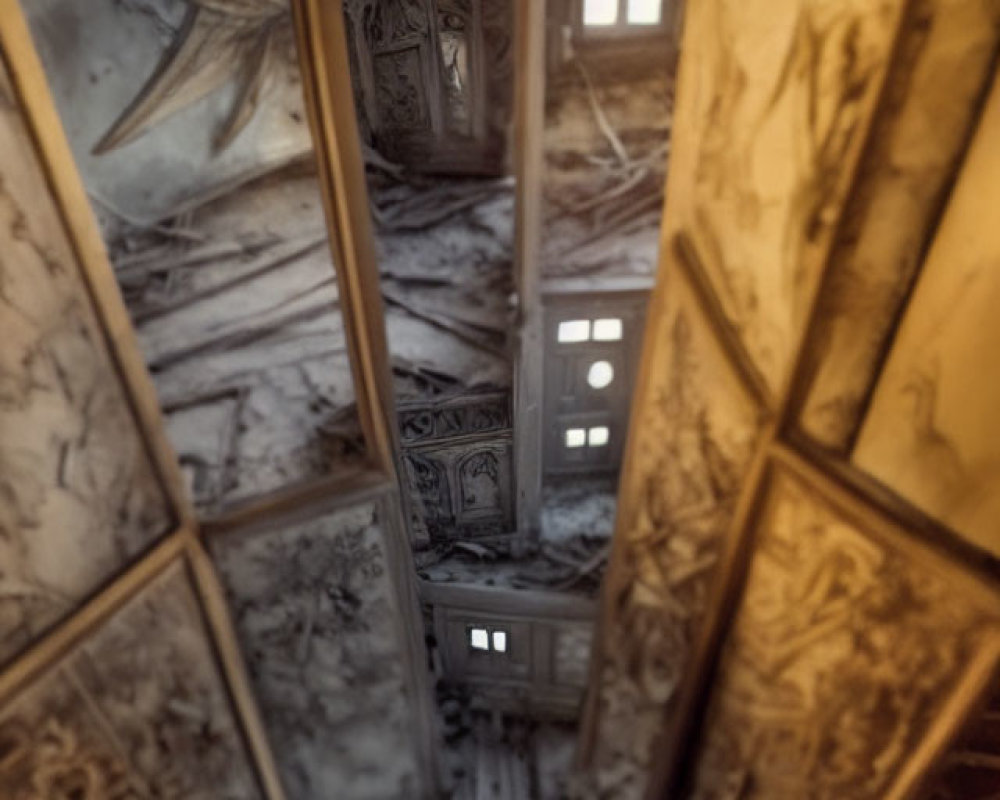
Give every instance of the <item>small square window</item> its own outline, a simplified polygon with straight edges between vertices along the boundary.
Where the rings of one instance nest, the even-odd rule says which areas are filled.
[[[618,0],[584,0],[584,24],[588,26],[606,26],[615,24],[618,17]]]
[[[565,446],[568,448],[576,448],[583,447],[586,443],[586,431],[582,428],[570,428],[565,431]]]
[[[637,25],[655,25],[661,22],[662,4],[663,0],[628,0],[627,15],[627,23]]]
[[[588,433],[588,442],[589,446],[594,447],[604,446],[608,444],[609,438],[609,428],[605,426],[591,427]]]
[[[500,653],[505,653],[507,650],[507,633],[502,630],[494,630],[492,633],[492,642],[494,651]]]
[[[573,343],[587,341],[590,337],[590,321],[585,319],[580,320],[569,320],[560,322],[558,328],[558,333],[557,338],[560,343]]]
[[[469,642],[471,649],[478,651],[489,651],[490,647],[489,631],[485,628],[477,627],[469,628]]]
[[[596,341],[618,341],[622,339],[623,326],[621,318],[602,318],[594,321],[593,326],[593,339]]]

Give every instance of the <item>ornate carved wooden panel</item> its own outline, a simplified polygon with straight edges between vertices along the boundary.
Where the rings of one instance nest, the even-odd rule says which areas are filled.
[[[236,623],[289,797],[304,800],[421,797],[415,745],[415,708],[408,694],[402,623],[386,557],[386,531],[373,503],[368,503],[255,532],[220,535],[212,539],[213,552],[229,594]]]
[[[1000,555],[1000,418],[1000,381],[992,365],[1000,348],[1000,327],[994,323],[1000,302],[1000,237],[991,212],[1000,201],[1000,85],[994,86],[974,141],[930,251],[872,401],[853,457],[856,464],[975,544]]]
[[[730,324],[737,329],[763,378],[775,393],[781,388],[846,196],[890,58],[903,3],[898,0],[853,0],[833,4],[800,0],[749,2],[743,0],[711,0],[688,8],[686,37],[700,50],[682,69],[679,96],[688,105],[676,119],[670,191],[675,192],[674,223],[689,227],[702,252],[706,268]]]
[[[0,326],[4,340],[0,353],[0,599],[0,660],[7,660],[118,572],[171,526],[173,515],[138,428],[79,265],[64,228],[5,69],[0,67]]]
[[[513,533],[510,400],[506,393],[467,396],[432,403],[410,404],[401,407],[398,414],[404,447],[403,459],[411,494],[411,531],[419,539],[427,537],[433,540],[470,537],[475,538],[501,536]]]
[[[597,694],[596,743],[592,758],[597,784],[617,798],[642,797],[648,771],[657,758],[654,745],[666,713],[675,701],[706,606],[734,502],[760,432],[762,412],[722,348],[686,280],[677,269],[671,270],[659,296],[661,313],[651,310],[652,325],[647,332],[647,346],[656,346],[666,359],[655,365],[641,391],[642,403],[632,425],[643,434],[631,447],[631,474],[624,479],[622,496],[634,499],[620,509],[613,561],[604,586],[605,618],[596,657],[600,658],[599,685],[590,689]]]
[[[692,798],[884,798],[897,795],[905,768],[962,683],[987,636],[997,634],[997,598],[974,588],[947,562],[911,552],[904,539],[896,541],[828,500],[819,488],[779,468],[772,477],[755,530],[746,587],[723,653],[699,754]]]
[[[903,33],[905,39],[890,71],[875,146],[865,155],[858,181],[857,198],[831,256],[829,276],[820,299],[810,357],[815,363],[799,416],[799,426],[824,446],[846,453],[861,423],[865,403],[880,366],[882,356],[933,229],[933,219],[941,207],[976,120],[976,116],[990,80],[1000,21],[1000,5],[976,0],[921,0],[908,15]]]
[[[77,798],[81,800],[121,800],[156,797],[184,800],[253,800],[262,796],[202,619],[202,613],[182,561],[172,564],[35,683],[0,710],[0,795],[11,800],[33,800],[37,798]]]

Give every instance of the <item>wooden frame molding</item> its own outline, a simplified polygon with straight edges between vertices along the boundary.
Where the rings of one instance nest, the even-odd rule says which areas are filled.
[[[328,225],[329,241],[341,296],[346,300],[343,309],[345,331],[350,353],[359,413],[371,465],[386,476],[395,476],[398,450],[394,403],[368,195],[352,90],[342,3],[317,0],[292,0],[305,98],[319,171],[320,184]],[[337,98],[349,98],[351,102],[336,102]]]
[[[543,442],[542,396],[544,339],[540,253],[542,218],[543,134],[544,130],[546,1],[542,0],[515,0],[515,119],[514,152],[517,189],[515,204],[515,284],[517,289],[519,334],[516,341],[514,375],[514,463],[517,532],[527,535],[537,528],[540,504]]]
[[[169,536],[144,558],[127,570],[8,667],[0,676],[0,702],[6,702],[31,681],[41,676],[159,575],[179,561],[183,561],[199,600],[199,611],[210,633],[209,644],[215,655],[216,664],[223,676],[231,704],[257,773],[256,777],[268,800],[286,800],[255,699],[249,689],[249,682],[235,636],[222,591],[194,530],[184,526]]]

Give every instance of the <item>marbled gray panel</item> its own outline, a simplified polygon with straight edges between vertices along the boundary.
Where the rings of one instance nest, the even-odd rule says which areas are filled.
[[[386,564],[383,534],[371,503],[267,531],[219,536],[212,548],[225,582],[243,646],[287,792],[297,800],[413,798],[419,795],[411,710],[406,693],[404,651],[398,610]]]
[[[111,577],[170,527],[172,516],[103,338],[103,334],[5,71],[0,69],[0,330],[0,654],[0,661],[9,659]]]
[[[0,713],[0,796],[14,800],[61,798],[96,800],[155,797],[182,800],[252,800],[262,796],[217,666],[185,567],[178,562],[155,579],[76,648],[56,667]]]

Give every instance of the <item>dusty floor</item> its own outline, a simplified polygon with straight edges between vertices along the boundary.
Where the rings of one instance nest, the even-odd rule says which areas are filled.
[[[539,541],[514,555],[485,544],[459,541],[440,545],[415,555],[419,576],[434,582],[475,584],[516,589],[538,589],[564,591],[591,597],[597,595],[607,560],[614,521],[616,483],[613,479],[591,478],[548,487],[544,490]]]
[[[442,758],[444,773],[443,780],[445,796],[450,800],[562,800],[567,797],[578,729],[572,722],[543,722],[494,714],[458,693],[447,693],[440,702],[445,745]]]
[[[512,180],[420,178],[400,182],[378,173],[370,174],[370,186],[375,224],[376,248],[386,309],[387,336],[400,401],[464,392],[474,389],[510,387],[512,378],[508,347],[509,301],[513,286],[512,266],[514,189]]]
[[[562,79],[550,85],[546,112],[544,197],[546,206],[542,256],[544,272],[548,277],[650,275],[656,268],[673,99],[673,82],[666,70],[638,79],[594,82],[602,71],[573,64],[566,65]]]
[[[316,178],[306,169],[282,171],[208,203],[157,228],[137,231],[122,223],[106,229],[114,267],[166,417],[168,431],[201,511],[209,514],[293,484],[353,469],[363,453],[336,284]]]

